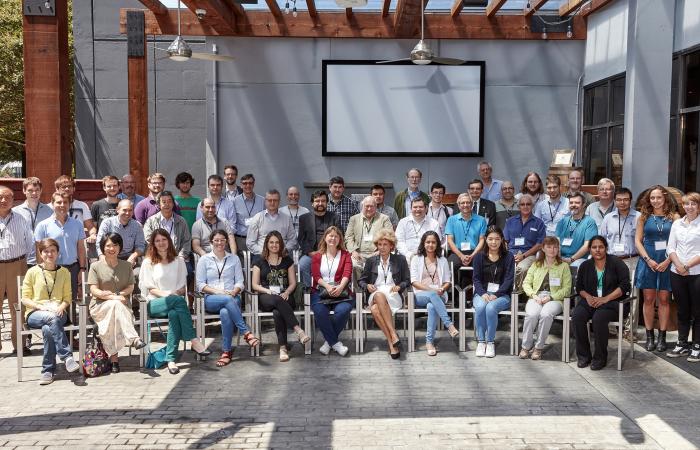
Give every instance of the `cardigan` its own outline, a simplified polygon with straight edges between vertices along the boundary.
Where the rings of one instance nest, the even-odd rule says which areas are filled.
[[[403,293],[411,284],[411,279],[407,261],[403,255],[393,253],[389,255],[389,264],[391,272],[395,285],[399,287],[399,293]],[[365,291],[367,291],[367,284],[376,284],[379,273],[380,255],[375,255],[368,258],[365,263],[362,274],[358,281],[358,286]]]
[[[623,295],[616,300],[622,299],[629,296],[631,287],[629,269],[625,263],[619,258],[613,255],[608,254],[606,258],[603,279],[603,284],[602,295],[606,296],[612,292],[617,288],[621,288]],[[597,290],[597,276],[594,259],[588,259],[581,264],[577,272],[576,287],[576,291],[579,296],[581,291],[585,291],[592,295],[596,296]]]
[[[408,190],[406,189],[397,194],[394,201],[394,208],[400,220],[408,215],[405,204],[408,194]],[[419,197],[423,199],[426,206],[430,204],[431,200],[428,194],[422,191],[419,191]]]
[[[492,293],[497,297],[510,296],[513,290],[514,280],[515,262],[514,257],[509,251],[497,261],[497,270],[496,279],[499,280],[499,287],[496,293]],[[474,294],[481,296],[487,293],[484,275],[484,258],[487,258],[486,253],[480,252],[472,259],[473,270],[473,276]]]
[[[50,303],[66,303],[70,304],[72,300],[71,274],[65,267],[59,267],[55,270],[42,270],[42,266],[36,265],[29,269],[26,273],[23,280],[21,294],[23,299],[29,299],[39,304]],[[25,319],[35,310],[27,305],[25,312]],[[47,280],[52,289],[50,297],[48,291]]]
[[[437,285],[441,286],[445,283],[451,283],[452,275],[451,277],[451,272],[447,258],[442,256],[437,259],[437,277],[438,281]],[[420,283],[423,277],[423,272],[425,269],[425,256],[415,255],[411,262],[411,266],[410,270],[411,274],[411,281]],[[414,292],[431,292],[421,290],[414,287]],[[447,299],[447,291],[442,296]]]
[[[352,295],[352,262],[351,253],[340,249],[340,259],[338,267],[334,277],[334,283],[339,284],[343,278],[348,278],[349,280],[347,287],[349,294]],[[320,253],[317,253],[312,256],[311,264],[312,282],[312,291],[316,293],[318,286],[318,281],[321,277],[321,272],[320,272],[322,256],[324,256]]]
[[[548,273],[550,277],[550,292],[551,300],[561,302],[571,295],[571,290],[572,284],[570,267],[567,263],[563,262],[555,264],[548,269],[544,260],[540,267],[537,262],[532,264],[528,270],[522,286],[527,296],[531,298],[539,292],[543,283],[545,277]],[[556,278],[560,280],[560,286],[552,286],[551,279]]]

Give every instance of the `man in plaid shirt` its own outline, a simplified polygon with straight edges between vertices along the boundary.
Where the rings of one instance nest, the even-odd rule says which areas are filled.
[[[343,196],[345,187],[343,178],[339,176],[336,176],[330,179],[329,188],[331,195],[328,202],[327,211],[333,212],[336,215],[339,225],[345,234],[350,217],[360,212],[357,202],[344,195]]]

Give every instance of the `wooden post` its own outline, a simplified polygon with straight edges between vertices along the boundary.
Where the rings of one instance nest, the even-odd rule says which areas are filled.
[[[146,191],[146,178],[149,173],[148,97],[147,82],[147,69],[145,19],[143,11],[129,11],[127,15],[128,55],[128,110],[129,132],[129,170],[136,180],[136,191],[142,194]]]
[[[73,163],[73,154],[71,134],[69,93],[70,88],[69,67],[67,1],[56,1],[54,15],[23,15],[25,123],[26,157],[27,175],[39,177],[45,186],[42,200],[47,201],[52,191],[53,181],[63,174],[72,175]]]

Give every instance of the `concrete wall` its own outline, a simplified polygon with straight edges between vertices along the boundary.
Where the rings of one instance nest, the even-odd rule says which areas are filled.
[[[585,85],[625,72],[626,68],[628,20],[628,0],[617,0],[601,10],[589,16],[588,21],[585,57]]]

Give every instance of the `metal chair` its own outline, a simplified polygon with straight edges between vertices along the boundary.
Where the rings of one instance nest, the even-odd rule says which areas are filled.
[[[466,306],[465,291],[457,285],[452,291],[458,291],[458,297],[457,308],[453,298],[451,302],[452,306],[447,308],[447,312],[452,314],[457,313],[459,318],[459,329],[460,333],[458,337],[458,348],[460,352],[466,351],[466,326],[465,322],[466,318]],[[427,308],[416,308],[415,303],[415,292],[411,289],[408,293],[408,328],[409,332],[408,343],[408,352],[415,352],[416,330],[415,324],[416,314],[422,313],[427,314]]]
[[[553,320],[558,320],[562,322],[562,339],[561,362],[568,362],[569,346],[569,340],[565,337],[569,335],[570,320],[569,320],[571,307],[570,304],[570,296],[563,299],[563,310],[562,314],[555,316]],[[513,294],[512,302],[513,330],[512,334],[513,340],[513,355],[518,354],[520,346],[519,323],[520,317],[525,317],[526,313],[519,308],[519,295]]]
[[[358,334],[356,338],[356,347],[359,353],[364,353],[364,343],[367,339],[368,323],[368,318],[372,316],[371,311],[364,307],[364,292],[356,292],[356,314]],[[410,315],[409,312],[410,304],[407,300],[407,293],[412,290],[409,288],[401,295],[403,302],[402,308],[392,315],[394,316],[399,314],[403,314],[403,330],[404,338],[407,338],[409,347],[411,344],[411,335],[409,329],[408,323]]]

